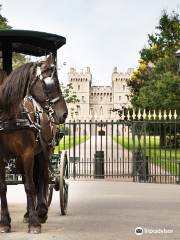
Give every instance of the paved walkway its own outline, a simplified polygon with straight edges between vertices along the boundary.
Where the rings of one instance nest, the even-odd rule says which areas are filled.
[[[92,176],[93,178],[94,172],[94,155],[96,150],[100,150],[104,151],[104,171],[105,177],[112,177],[112,176],[116,178],[116,175],[123,180],[123,179],[127,181],[132,181],[133,161],[132,156],[132,152],[123,147],[122,145],[113,140],[112,136],[93,136],[85,142],[79,145],[76,145],[75,150],[75,156],[79,158],[80,162],[76,166],[76,176]],[[149,182],[155,182],[159,183],[163,182],[174,183],[176,182],[176,177],[172,176],[170,172],[165,172],[165,170],[157,165],[151,162],[149,165],[149,171],[150,175]],[[72,147],[69,152],[69,154],[72,158],[74,155],[74,151]],[[73,177],[73,165],[71,165],[71,174]]]
[[[12,220],[12,233],[5,235],[0,234],[0,240],[89,240],[147,240],[180,240],[180,190],[179,185],[168,185],[120,182],[100,181],[71,181],[70,186],[69,201],[68,216],[59,216],[59,197],[58,192],[55,192],[49,214],[48,222],[42,226],[42,234],[38,235],[30,235],[26,233],[27,229],[26,225],[22,223],[22,217],[25,210],[25,196],[23,186],[8,186],[8,198],[10,202],[10,208]],[[136,227],[140,227],[152,230],[168,230],[173,233],[161,233],[144,234],[138,237],[134,232]]]
[[[111,136],[92,136],[90,140],[89,138],[86,142],[79,145],[76,145],[75,150],[75,156],[80,158],[80,162],[75,169],[77,169],[76,173],[79,174],[88,174],[93,175],[94,171],[94,155],[96,151],[96,150],[100,150],[104,151],[104,156],[105,162],[104,167],[105,171],[105,175],[130,175],[132,172],[132,153],[126,149],[125,148],[123,149],[122,145],[118,144],[114,141],[113,140]],[[71,148],[69,153],[70,157],[74,155],[73,148]]]

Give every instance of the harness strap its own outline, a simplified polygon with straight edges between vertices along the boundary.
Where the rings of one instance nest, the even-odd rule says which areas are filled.
[[[30,128],[37,131],[37,127],[33,124],[30,124],[29,120],[27,119],[16,119],[14,120],[4,121],[0,121],[0,131],[5,133],[11,131],[15,130],[28,129]]]

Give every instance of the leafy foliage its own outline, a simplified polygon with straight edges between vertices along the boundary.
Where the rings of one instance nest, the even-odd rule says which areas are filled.
[[[156,27],[156,31],[154,34],[148,35],[148,46],[144,47],[140,52],[140,56],[139,67],[134,73],[131,79],[128,84],[131,90],[131,102],[134,108],[158,109],[175,109],[180,113],[180,93],[180,78],[177,73],[177,64],[175,56],[175,52],[180,48],[180,18],[178,14],[174,12],[169,16],[166,11],[163,11],[162,15],[159,21],[159,25]]]
[[[63,94],[63,95],[67,103],[75,103],[79,102],[79,99],[78,99],[76,94],[73,92],[73,88],[71,83],[66,85],[66,86],[62,83],[61,82],[61,86]]]
[[[26,59],[24,55],[17,53],[13,53],[13,67],[14,69],[20,66],[25,63],[26,63]],[[0,14],[0,30],[12,29],[12,28],[9,24],[8,26],[8,22],[7,18],[6,18]],[[2,65],[2,53],[0,53],[1,61],[0,60],[0,65]],[[2,9],[2,6],[0,3],[0,13]],[[2,69],[2,66],[1,67]]]
[[[5,17],[0,14],[0,30],[9,29],[13,28],[9,25],[8,26],[8,21]],[[2,9],[2,4],[0,4],[0,13]]]

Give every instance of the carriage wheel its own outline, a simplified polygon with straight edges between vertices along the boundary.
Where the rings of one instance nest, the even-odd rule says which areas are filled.
[[[67,181],[69,177],[68,167],[68,163],[67,154],[65,151],[65,153],[61,155],[60,170],[60,177],[59,182],[60,190],[59,188],[60,194],[60,206],[62,216],[67,214],[68,196],[68,191],[69,185]]]
[[[48,194],[47,199],[47,203],[48,209],[50,205],[52,200],[53,192],[54,185],[52,184],[50,184],[48,188]]]

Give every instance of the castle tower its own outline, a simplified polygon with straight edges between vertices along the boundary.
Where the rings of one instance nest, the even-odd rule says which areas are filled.
[[[129,97],[130,95],[130,91],[127,85],[127,82],[130,78],[133,72],[133,69],[128,69],[128,71],[124,73],[123,72],[119,72],[117,71],[117,67],[114,67],[112,75],[112,83],[113,101],[113,108],[116,109],[123,109],[121,108],[130,106],[130,101]]]
[[[80,71],[82,72],[78,72],[73,68],[71,68],[68,74],[68,82],[72,84],[73,90],[74,93],[76,94],[79,101],[78,103],[72,103],[68,104],[68,108],[70,117],[72,117],[73,114],[75,114],[79,116],[89,116],[90,106],[90,91],[92,80],[92,75],[88,66],[85,71],[83,70]]]

